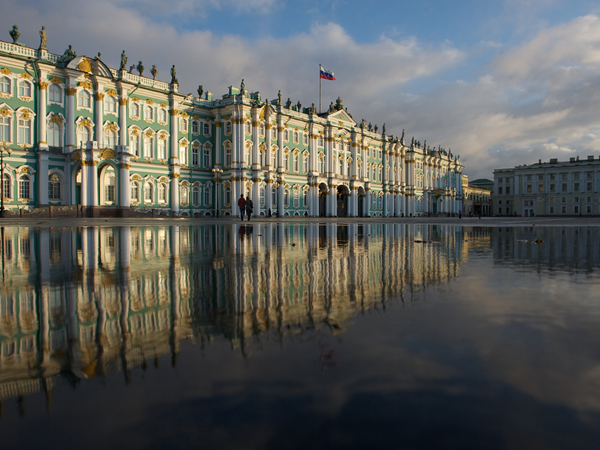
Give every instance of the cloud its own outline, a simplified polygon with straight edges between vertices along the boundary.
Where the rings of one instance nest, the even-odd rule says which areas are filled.
[[[110,67],[118,67],[121,50],[126,50],[130,64],[142,60],[146,67],[157,64],[160,79],[168,81],[170,65],[176,64],[181,93],[195,92],[198,85],[220,97],[230,85],[238,85],[243,77],[248,89],[261,92],[264,98],[274,99],[280,89],[284,98],[307,105],[318,102],[318,64],[335,71],[337,81],[323,81],[323,109],[340,96],[355,119],[385,125],[388,133],[399,136],[405,128],[408,136],[453,150],[466,166],[465,172],[473,178],[491,177],[493,168],[508,167],[568,155],[597,153],[600,149],[597,121],[600,96],[600,19],[592,14],[551,27],[542,27],[519,45],[491,42],[483,46],[478,42],[471,48],[458,48],[447,42],[426,45],[417,37],[402,38],[382,35],[374,42],[359,42],[349,30],[334,22],[316,22],[306,31],[279,38],[265,34],[255,38],[247,38],[237,32],[233,18],[231,28],[195,29],[183,27],[179,19],[182,15],[191,17],[229,8],[235,14],[243,14],[245,7],[261,14],[285,6],[283,0],[255,0],[244,2],[229,0],[176,1],[167,8],[161,3],[145,3],[144,14],[137,11],[138,0],[113,0],[102,2],[77,2],[73,0],[56,0],[52,3],[24,0],[17,6],[6,0],[0,0],[0,9],[5,12],[0,19],[0,29],[8,29],[15,23],[20,24],[21,42],[36,47],[40,25],[47,26],[49,50],[60,54],[72,42],[78,54],[95,55],[99,50]],[[489,58],[481,58],[482,52],[488,51]]]

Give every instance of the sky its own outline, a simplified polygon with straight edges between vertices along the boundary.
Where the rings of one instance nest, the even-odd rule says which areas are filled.
[[[41,25],[46,27],[49,51],[61,55],[70,43],[78,54],[92,57],[101,52],[104,63],[118,69],[121,51],[125,49],[130,65],[142,60],[147,70],[155,63],[159,71],[158,80],[170,81],[169,68],[175,63],[182,93],[196,93],[199,84],[219,98],[230,85],[239,86],[243,77],[247,90],[261,92],[263,99],[275,99],[280,89],[283,97],[307,106],[319,101],[318,64],[334,72],[337,81],[323,81],[323,109],[339,96],[355,120],[386,126],[387,135],[412,137],[431,146],[449,148],[460,158],[470,179],[493,178],[493,169],[535,163],[540,159],[600,156],[600,3],[586,0],[421,1],[325,0],[52,0],[0,0],[0,39],[10,42],[9,30],[17,23],[21,35],[19,42],[37,49]]]

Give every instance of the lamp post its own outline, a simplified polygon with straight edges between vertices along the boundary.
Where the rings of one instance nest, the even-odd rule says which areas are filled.
[[[0,218],[4,218],[4,210],[5,212],[4,203],[4,199],[5,195],[4,188],[4,164],[3,160],[5,151],[9,157],[12,151],[4,146],[0,147],[0,148],[0,165],[2,177],[1,178],[1,186],[0,209]]]
[[[215,184],[215,217],[220,217],[220,189],[221,177],[224,170],[217,168],[213,168],[212,170],[214,178]]]

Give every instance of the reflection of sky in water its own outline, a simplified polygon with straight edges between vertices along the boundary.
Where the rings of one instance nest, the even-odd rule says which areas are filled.
[[[0,303],[0,397],[2,401],[1,440],[3,448],[76,447],[183,448],[362,448],[595,448],[600,436],[599,296],[600,232],[597,228],[474,228],[392,225],[344,226],[227,226],[54,229],[4,228],[3,281]]]

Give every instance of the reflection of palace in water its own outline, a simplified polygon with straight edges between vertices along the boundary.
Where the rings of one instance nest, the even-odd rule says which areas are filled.
[[[357,225],[237,225],[223,226],[54,229],[2,228],[3,285],[0,294],[0,400],[46,390],[60,383],[76,383],[80,380],[122,371],[127,382],[131,368],[145,367],[148,361],[158,364],[158,357],[170,353],[175,364],[181,341],[187,339],[200,341],[202,345],[221,335],[245,353],[253,337],[266,334],[276,339],[310,330],[343,331],[350,317],[393,301],[409,301],[425,286],[447,282],[458,275],[463,237],[460,227],[381,224]]]

